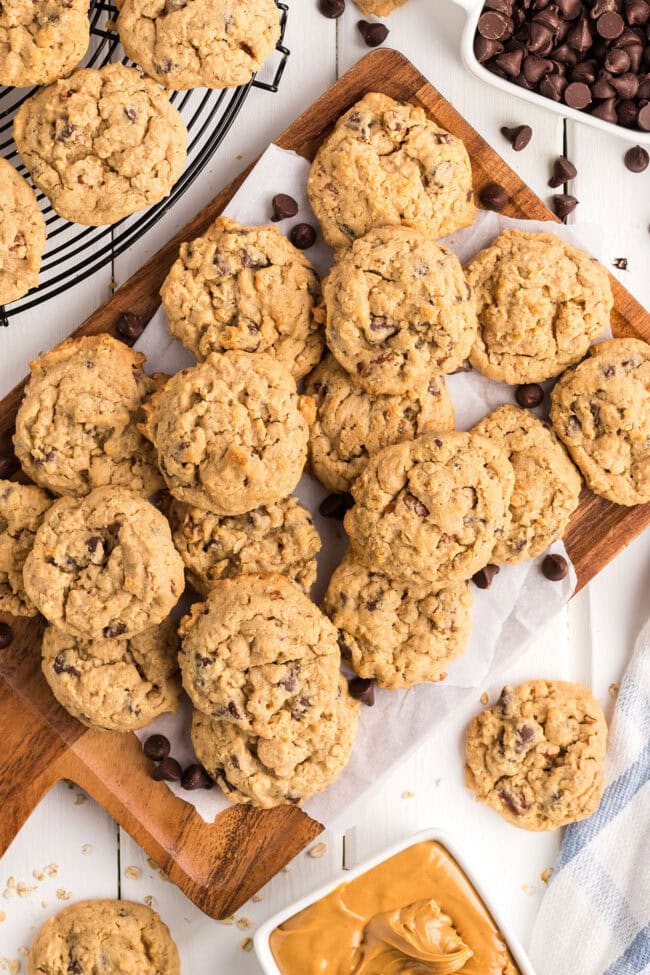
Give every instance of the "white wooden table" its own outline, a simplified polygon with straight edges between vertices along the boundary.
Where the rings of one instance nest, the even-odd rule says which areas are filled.
[[[303,854],[263,890],[263,898],[238,911],[239,924],[220,924],[205,917],[156,871],[133,841],[99,808],[76,788],[61,784],[42,803],[0,862],[0,971],[25,971],[24,951],[40,924],[70,898],[96,897],[153,898],[181,949],[184,975],[243,975],[259,971],[253,955],[239,947],[263,918],[389,842],[425,826],[439,826],[455,836],[526,944],[544,886],[539,874],[552,864],[560,836],[531,834],[515,830],[475,803],[462,784],[461,731],[468,715],[462,714],[433,742],[398,771],[345,834],[326,834],[327,853],[318,860]],[[547,185],[552,158],[565,151],[579,168],[572,191],[580,201],[576,219],[601,225],[610,258],[627,257],[629,270],[617,273],[642,302],[650,306],[650,170],[640,175],[628,174],[621,160],[627,144],[580,125],[564,125],[560,117],[484,87],[463,69],[458,55],[464,12],[448,0],[412,0],[389,19],[390,43],[411,59],[543,198],[550,194]],[[318,13],[316,0],[291,0],[287,43],[293,52],[278,95],[254,91],[219,153],[185,197],[148,236],[92,280],[51,303],[47,313],[26,314],[0,335],[0,394],[4,394],[26,370],[27,360],[64,337],[109,295],[112,274],[119,285],[328,86],[366,52],[354,25],[360,14],[349,0],[345,17],[334,23]],[[650,564],[648,535],[641,537],[554,621],[508,677],[512,682],[540,676],[576,679],[591,685],[611,713],[613,700],[607,689],[621,677],[634,638],[648,611],[647,589]],[[531,123],[535,135],[528,149],[516,155],[499,133],[500,125]],[[496,685],[485,688],[493,698],[500,688]]]

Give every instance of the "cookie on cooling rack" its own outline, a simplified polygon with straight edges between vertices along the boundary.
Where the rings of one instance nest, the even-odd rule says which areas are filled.
[[[90,26],[88,15],[89,0],[11,0],[0,4],[0,85],[10,87],[24,87],[47,84],[62,77],[79,64],[88,47]]]
[[[46,237],[45,222],[33,190],[29,185],[7,160],[0,158],[0,305],[4,305],[21,297],[38,284],[38,278]]]

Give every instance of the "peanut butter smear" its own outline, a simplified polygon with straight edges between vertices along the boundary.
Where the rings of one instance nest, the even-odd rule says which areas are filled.
[[[271,950],[282,975],[454,975],[519,975],[502,937],[478,895],[455,861],[439,843],[428,841],[410,847],[354,880],[340,885],[330,894],[282,924],[271,935]]]

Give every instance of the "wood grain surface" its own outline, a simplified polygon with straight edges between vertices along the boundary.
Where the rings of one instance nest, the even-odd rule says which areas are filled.
[[[213,824],[205,824],[190,805],[175,797],[163,783],[155,783],[135,737],[87,730],[58,707],[40,674],[40,623],[0,615],[16,632],[12,645],[0,653],[0,715],[6,739],[0,757],[0,856],[43,794],[60,778],[70,778],[96,798],[202,910],[217,918],[231,914],[319,833],[321,827],[293,806],[266,812],[234,807],[222,813]],[[279,145],[310,158],[339,115],[368,91],[381,91],[397,99],[421,104],[435,121],[464,140],[472,159],[475,191],[495,180],[510,193],[507,215],[535,219],[556,219],[546,206],[400,53],[381,49],[365,57],[276,140]],[[159,288],[182,243],[203,232],[225,207],[247,175],[248,169],[224,190],[72,334],[81,335],[114,332],[123,313],[136,314],[148,322],[159,306]],[[584,492],[565,539],[581,588],[650,522],[650,504],[627,510]],[[615,335],[637,335],[650,341],[650,316],[613,277],[615,306],[612,323]],[[10,459],[14,423],[24,384],[18,385],[0,404],[0,454]]]

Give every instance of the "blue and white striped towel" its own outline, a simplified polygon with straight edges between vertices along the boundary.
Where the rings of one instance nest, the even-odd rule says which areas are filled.
[[[598,809],[589,819],[568,827],[534,928],[530,956],[538,975],[650,975],[650,625],[649,621],[641,632],[619,693],[610,735],[606,766],[607,786]]]

